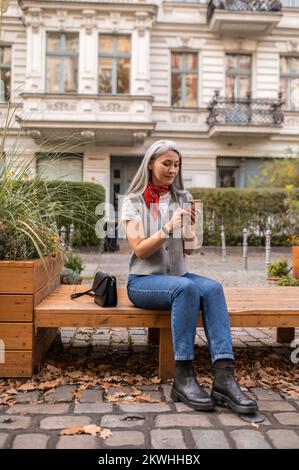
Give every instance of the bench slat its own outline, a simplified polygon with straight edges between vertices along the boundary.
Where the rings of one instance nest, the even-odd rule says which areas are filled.
[[[159,377],[165,379],[173,377],[174,367],[171,333],[171,319],[170,311],[161,311],[140,309],[134,306],[127,297],[127,290],[125,286],[118,288],[118,306],[111,308],[102,308],[95,304],[92,298],[87,296],[81,297],[73,301],[70,297],[70,293],[87,290],[90,286],[73,286],[61,285],[38,305],[34,309],[34,327],[91,327],[95,328],[114,327],[138,327],[159,329]],[[292,327],[299,326],[299,287],[260,286],[228,287],[224,288],[232,327],[276,327],[282,339],[291,339]],[[198,326],[202,326],[201,315],[199,315]]]
[[[81,313],[75,314],[69,314],[62,312],[39,314],[35,321],[35,326],[42,327],[91,327],[95,328],[126,327],[170,328],[170,314],[166,315],[162,315],[153,313],[148,315],[136,315],[124,314],[126,315],[94,314]],[[235,313],[230,313],[230,322],[232,327],[294,327],[299,325],[299,312],[286,313],[278,312],[267,312],[267,314],[256,311],[255,312]],[[201,317],[199,317],[198,326],[201,327],[202,325]]]
[[[34,308],[34,326],[45,327],[138,327],[170,328],[170,311],[161,311],[140,309],[134,306],[127,297],[127,287],[118,287],[119,302],[117,307],[107,308],[102,308],[95,304],[92,298],[87,295],[74,300],[70,299],[70,294],[76,290],[78,292],[86,290],[90,286],[77,286],[61,285],[51,294]],[[258,327],[290,327],[299,326],[299,287],[257,286],[247,287],[228,287],[224,289],[231,321],[231,326]],[[202,326],[200,315],[198,326]]]

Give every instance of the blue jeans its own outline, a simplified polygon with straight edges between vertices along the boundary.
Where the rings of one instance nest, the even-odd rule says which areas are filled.
[[[173,347],[176,360],[192,360],[194,356],[194,346],[199,310],[202,310],[204,328],[208,343],[212,364],[218,359],[225,358],[234,359],[231,337],[229,318],[223,288],[220,282],[199,275],[187,273],[181,276],[155,275],[129,275],[127,289],[129,298],[134,305],[140,308],[162,310],[171,310],[171,323]]]

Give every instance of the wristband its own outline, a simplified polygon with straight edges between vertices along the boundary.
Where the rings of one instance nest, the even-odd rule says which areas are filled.
[[[170,233],[167,229],[165,225],[164,224],[161,228],[162,232],[163,231],[168,237]]]

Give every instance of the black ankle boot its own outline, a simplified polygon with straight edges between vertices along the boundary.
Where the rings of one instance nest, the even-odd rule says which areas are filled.
[[[176,361],[176,368],[174,380],[171,392],[171,398],[176,402],[181,401],[190,407],[196,410],[212,410],[214,407],[214,403],[208,393],[203,390],[197,381],[194,372],[191,361]]]
[[[215,373],[211,396],[212,396],[216,404],[226,406],[235,412],[241,414],[247,414],[256,413],[258,409],[256,401],[248,397],[241,389],[234,377],[234,369],[232,365],[222,367],[215,367]]]

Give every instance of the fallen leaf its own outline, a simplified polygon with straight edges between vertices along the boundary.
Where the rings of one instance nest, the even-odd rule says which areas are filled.
[[[112,433],[110,429],[104,428],[106,429],[101,430],[100,433],[100,437],[105,440],[107,438],[112,436]]]
[[[63,382],[60,378],[50,381],[44,382],[39,385],[39,389],[43,391],[49,390],[57,387],[63,383]]]
[[[28,383],[23,384],[18,387],[18,391],[22,391],[24,392],[29,391],[33,391],[37,389],[38,387],[38,385],[30,382],[26,382]]]
[[[80,371],[69,371],[65,373],[67,374],[66,375],[71,378],[74,379],[81,379],[86,375],[84,374]]]
[[[259,425],[256,423],[252,421],[251,423],[251,427],[252,426],[256,428],[259,428]]]
[[[147,394],[142,394],[142,395],[138,397],[138,401],[141,402],[158,403],[159,403],[162,401],[152,397],[151,395]]]
[[[156,375],[155,377],[151,379],[151,382],[154,384],[160,384],[161,382],[161,378],[158,378]]]
[[[60,431],[59,434],[60,435],[75,435],[84,433],[83,427],[75,426],[77,427],[72,427],[66,428]]]
[[[116,400],[120,397],[125,397],[127,395],[124,391],[120,389],[119,391],[115,391],[113,394],[109,395],[108,394],[106,398],[107,400],[108,401],[118,401]]]
[[[75,390],[73,393],[73,397],[75,400],[79,400],[82,396],[82,390]]]
[[[83,426],[84,433],[89,434],[93,435],[91,436],[96,436],[96,433],[100,433],[102,429],[102,428],[94,424],[89,425]]]
[[[60,375],[61,373],[61,368],[59,368],[51,364],[47,364],[47,368],[50,373],[56,375]]]

